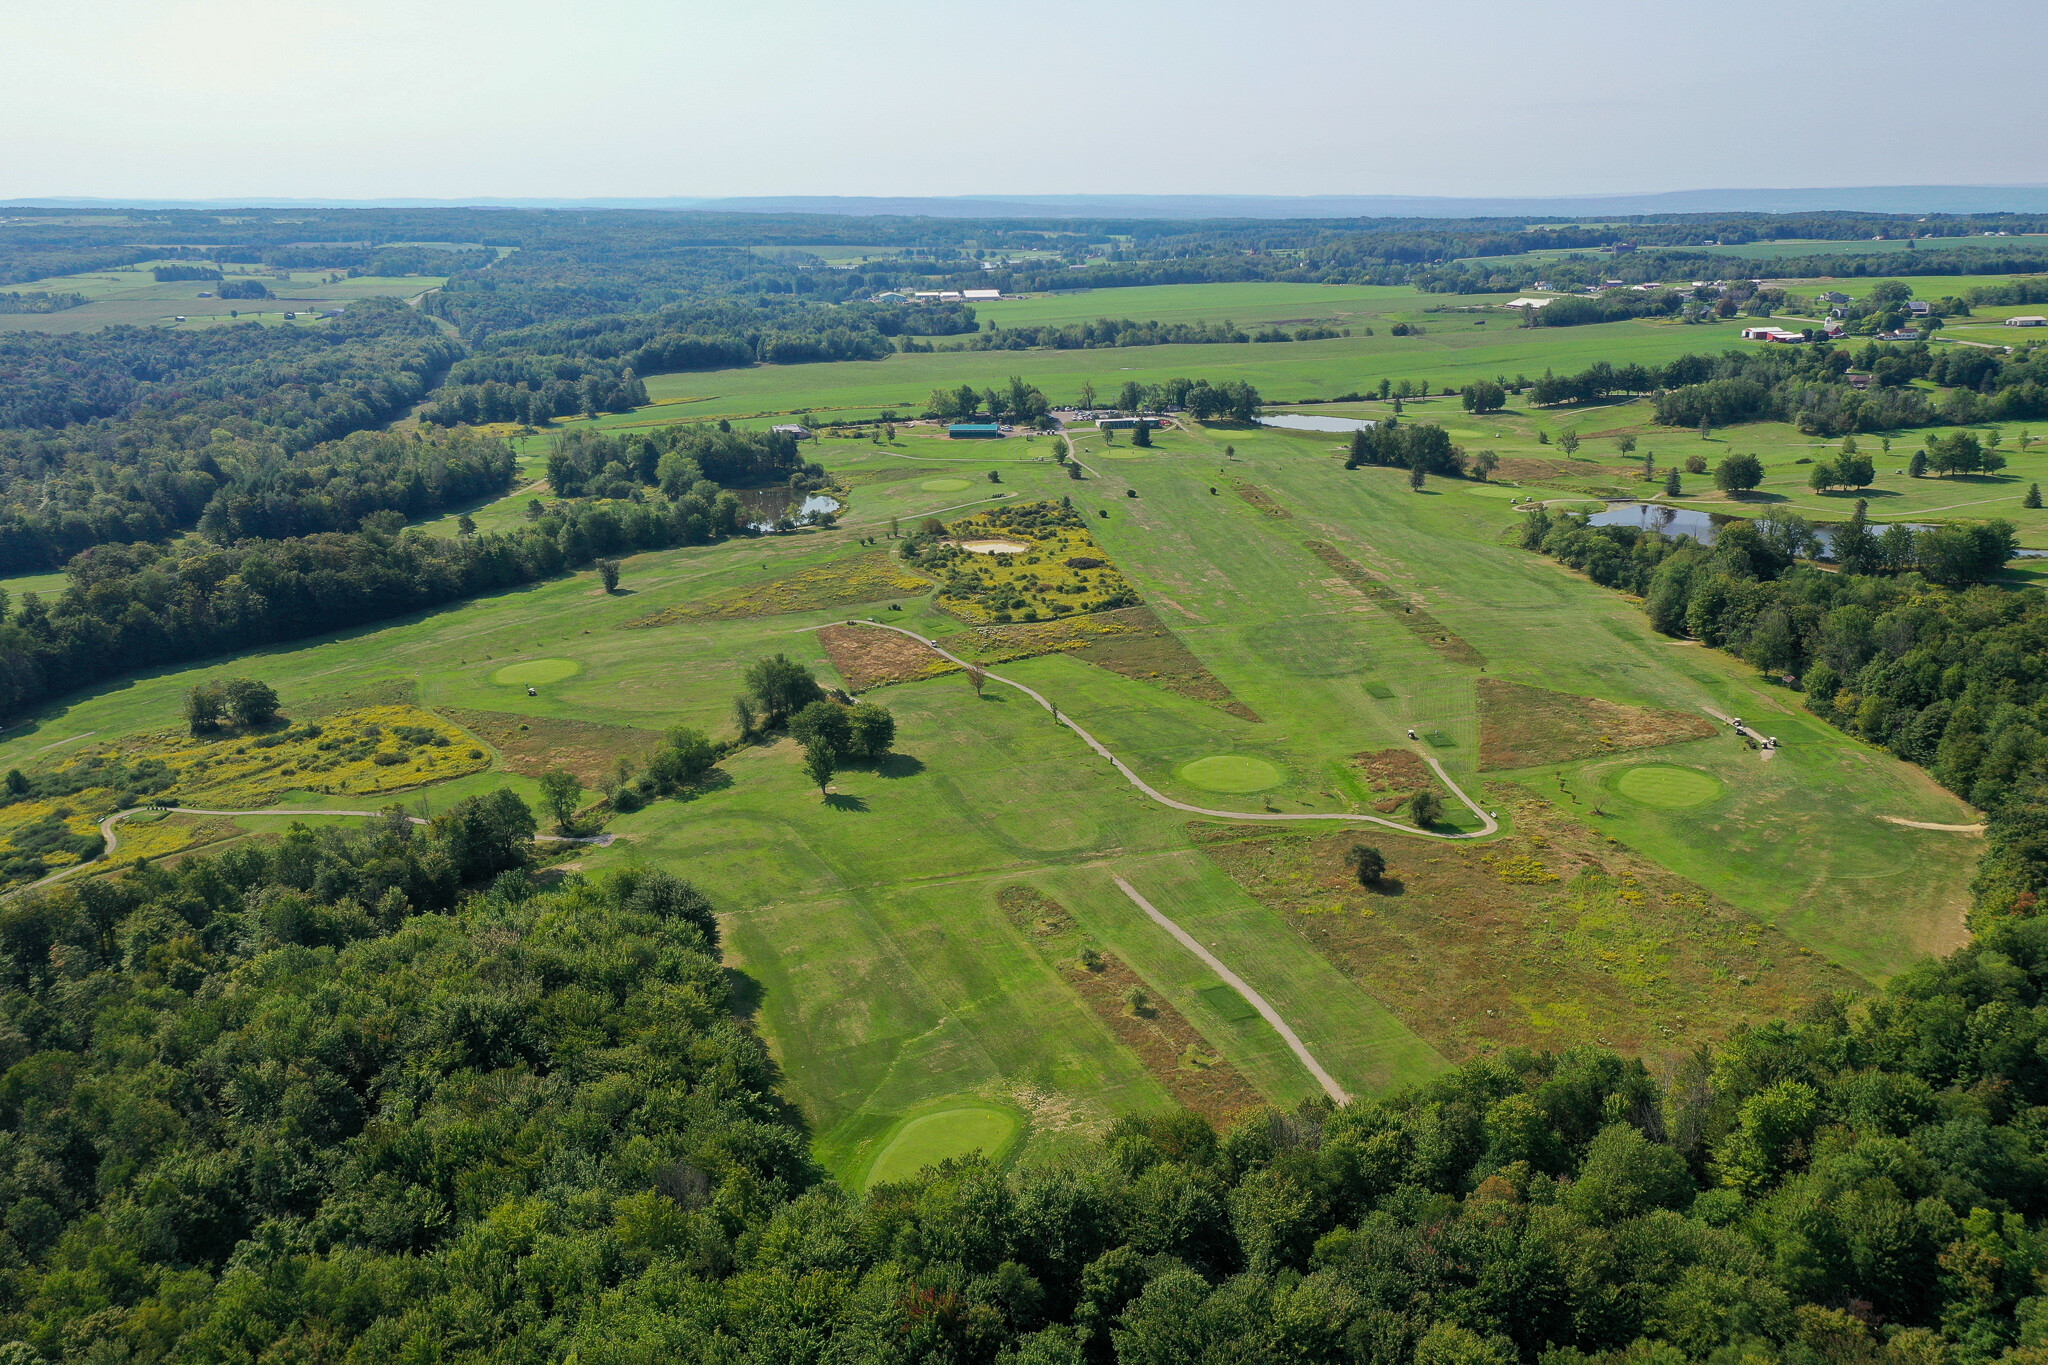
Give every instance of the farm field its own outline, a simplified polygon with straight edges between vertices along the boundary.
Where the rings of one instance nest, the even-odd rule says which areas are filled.
[[[1180,375],[1249,382],[1272,402],[1335,398],[1376,385],[1380,378],[1427,380],[1435,390],[1505,373],[1578,370],[1597,361],[1661,363],[1679,355],[1741,344],[1735,326],[1690,326],[1664,321],[1627,321],[1564,329],[1521,329],[1502,312],[1423,314],[1425,296],[1413,294],[1414,305],[1402,315],[1423,323],[1425,335],[1397,337],[1377,321],[1374,335],[1301,342],[1154,346],[1081,350],[969,351],[897,354],[878,361],[835,362],[797,367],[761,367],[652,376],[646,382],[652,407],[599,419],[604,427],[724,417],[784,420],[799,411],[823,420],[919,412],[933,388],[949,384],[1001,385],[1013,374],[1041,387],[1055,403],[1075,403],[1085,381],[1107,399],[1124,382],[1156,383]]]
[[[343,278],[329,282],[335,271],[295,270],[284,280],[265,270],[230,268],[227,279],[251,278],[264,283],[275,297],[266,299],[199,298],[200,292],[217,292],[217,282],[196,280],[155,282],[148,262],[133,268],[87,272],[7,286],[6,292],[79,293],[91,301],[78,307],[48,314],[0,314],[0,331],[88,332],[112,325],[203,327],[233,321],[256,321],[271,325],[286,325],[285,312],[299,313],[296,325],[317,325],[317,320],[304,315],[367,297],[413,297],[446,283],[442,277],[420,276]],[[182,325],[172,322],[178,315],[187,319]]]
[[[907,426],[893,445],[827,438],[807,453],[830,469],[847,505],[838,529],[635,555],[610,596],[586,573],[345,635],[127,679],[66,701],[0,737],[0,768],[46,766],[69,748],[174,726],[184,690],[203,677],[248,676],[271,682],[296,721],[374,706],[419,705],[462,727],[493,767],[440,785],[369,793],[429,811],[506,781],[531,798],[542,766],[569,765],[587,784],[680,721],[723,736],[743,665],[778,651],[838,680],[816,628],[873,615],[933,636],[1045,694],[1163,794],[1198,807],[1276,814],[1367,813],[1407,793],[1372,755],[1425,750],[1502,820],[1504,840],[1522,838],[1523,801],[1568,803],[1590,847],[1621,848],[1749,926],[1730,950],[1742,975],[1829,970],[1856,987],[1960,940],[1962,887],[1982,845],[1967,836],[1898,828],[1879,817],[1963,824],[1975,816],[1908,767],[1797,715],[1792,699],[1720,657],[1659,638],[1629,603],[1503,541],[1517,520],[1508,489],[1434,479],[1418,494],[1394,471],[1341,469],[1341,438],[1257,428],[1173,428],[1145,451],[1086,432],[1076,444],[1091,477],[1070,481],[1053,462],[1055,437],[965,447]],[[1072,1146],[1114,1114],[1163,1107],[1200,1067],[1218,1067],[1276,1104],[1321,1092],[1278,1034],[1116,888],[1119,875],[1268,999],[1347,1092],[1371,1095],[1411,1082],[1490,1044],[1470,1023],[1422,1008],[1311,930],[1294,901],[1266,896],[1220,851],[1233,826],[1153,803],[1021,694],[946,674],[871,692],[897,715],[897,758],[842,772],[822,802],[788,739],[740,748],[696,794],[611,819],[615,844],[573,851],[572,868],[661,865],[694,879],[720,909],[728,953],[826,1164],[851,1185],[969,1146],[1030,1162]],[[860,603],[834,591],[891,521],[964,514],[1013,500],[1071,497],[1096,541],[1182,648],[1243,712],[1144,666],[1063,653],[1018,658],[914,590]],[[1786,746],[1766,762],[1724,733],[1524,770],[1481,772],[1480,677],[1697,716],[1709,707],[1760,719]],[[990,361],[996,376],[1040,362],[1143,359],[1150,374],[1208,373],[1235,347],[903,357],[871,367],[813,366],[670,378],[753,390],[717,402],[818,408],[856,374],[924,372],[907,397]],[[1120,963],[1192,1043],[1185,1060],[1135,1051],[1090,995],[1090,978],[1005,909],[1021,888],[1062,908],[1072,939]],[[1618,459],[1565,461],[1534,438],[1564,419],[1511,413],[1476,421],[1440,398],[1408,408],[1557,482],[1612,480]],[[1446,932],[1474,913],[1469,891],[1447,886],[1402,906],[1404,933]],[[1542,965],[1501,949],[1465,959],[1527,997],[1553,988]],[[1709,990],[1657,1048],[1711,1038],[1741,1015]],[[278,792],[283,807],[360,809],[365,793]],[[1376,830],[1394,863],[1441,856],[1417,837]],[[519,519],[532,489],[475,511],[486,528]],[[1258,363],[1317,363],[1311,343],[1252,351]],[[253,816],[209,837],[274,831],[284,817]],[[543,474],[540,437],[521,450],[527,475]],[[693,610],[709,601],[756,604],[736,612]],[[1570,415],[1591,433],[1611,412]],[[1477,827],[1453,802],[1453,832]]]

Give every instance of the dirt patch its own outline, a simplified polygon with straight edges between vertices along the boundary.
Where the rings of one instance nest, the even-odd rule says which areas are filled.
[[[1233,479],[1232,488],[1242,500],[1267,516],[1279,519],[1292,519],[1292,513],[1277,503],[1265,489],[1243,480]]]
[[[1305,547],[1344,580],[1357,588],[1438,654],[1449,661],[1471,667],[1484,667],[1488,660],[1483,654],[1407,597],[1373,575],[1327,542],[1307,541]]]
[[[1837,991],[1864,992],[1868,987],[1778,931],[1580,824],[1552,805],[1511,786],[1495,786],[1486,795],[1491,804],[1514,810],[1517,836],[1474,845],[1429,845],[1344,832],[1319,836],[1196,823],[1189,830],[1224,871],[1257,899],[1278,911],[1322,953],[1447,1056],[1458,1062],[1501,1046],[1524,1045],[1553,1050],[1588,1041],[1669,1063],[1742,1024],[1787,1018],[1813,999]],[[1343,862],[1344,852],[1357,842],[1376,843],[1391,863],[1381,890],[1363,889]]]
[[[573,773],[588,787],[615,771],[620,757],[642,765],[648,751],[660,743],[660,736],[648,730],[578,721],[527,717],[505,712],[444,708],[440,712],[498,749],[508,770],[533,777],[556,767]]]
[[[692,619],[729,620],[804,611],[823,607],[882,601],[894,597],[919,595],[931,586],[930,580],[899,562],[888,550],[876,550],[757,584],[713,594],[700,601],[683,604],[624,623],[622,629],[648,628]]]
[[[1027,887],[1012,886],[998,892],[998,905],[1048,962],[1058,968],[1089,1006],[1179,1104],[1219,1121],[1262,1101],[1257,1091],[1218,1053],[1213,1050],[1181,1013],[1148,989],[1140,977],[1112,954],[1097,949],[1084,965],[1081,952],[1090,946],[1061,904]],[[1145,991],[1148,1001],[1144,1014],[1134,1014],[1124,1003],[1129,990]]]
[[[835,624],[816,632],[833,664],[851,691],[860,692],[875,687],[936,677],[959,668],[919,641],[893,631]]]
[[[964,650],[981,662],[992,664],[1053,653],[1066,653],[1120,675],[1148,682],[1185,697],[1214,703],[1238,717],[1258,724],[1263,718],[1239,700],[1197,658],[1148,605],[1053,621],[987,626],[971,631],[963,640]]]
[[[1716,733],[1716,726],[1704,716],[1666,709],[1635,707],[1488,678],[1479,678],[1476,685],[1480,726],[1481,770],[1515,769],[1576,760],[1628,749],[1652,747],[1710,737]]]

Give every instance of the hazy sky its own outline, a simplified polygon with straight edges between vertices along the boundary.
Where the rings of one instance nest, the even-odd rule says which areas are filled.
[[[574,0],[5,0],[8,76],[0,85],[0,198],[39,195],[166,197],[543,197],[801,194],[1172,193],[1543,195],[1722,187],[2048,183],[2048,3],[2043,0],[1377,0],[937,2],[933,0]]]

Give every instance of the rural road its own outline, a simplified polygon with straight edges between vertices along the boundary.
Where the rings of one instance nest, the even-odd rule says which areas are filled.
[[[1292,1029],[1266,1000],[1176,923],[1155,907],[1121,876],[1114,876],[1117,886],[1149,917],[1241,994],[1276,1031],[1329,1096],[1339,1104],[1349,1103],[1350,1097],[1309,1051]]]
[[[153,807],[131,807],[111,814],[99,822],[100,833],[105,841],[105,847],[100,855],[65,868],[6,894],[10,896],[42,887],[63,879],[112,856],[118,846],[118,837],[113,826],[130,816],[159,808]],[[347,816],[373,818],[385,815],[383,811],[317,809],[282,809],[278,808],[230,810],[170,807],[168,813],[216,816]],[[535,840],[582,843],[608,846],[617,837],[610,833],[587,837],[537,834]],[[423,817],[407,815],[406,819],[415,826],[429,823]]]
[[[982,668],[986,678],[1018,690],[1038,703],[1117,769],[1134,787],[1156,802],[1180,811],[1231,820],[1282,823],[1308,821],[1329,821],[1372,824],[1419,837],[1456,841],[1483,838],[1498,831],[1497,821],[1474,802],[1450,776],[1433,754],[1420,754],[1449,789],[1481,822],[1482,828],[1473,832],[1443,833],[1420,829],[1377,816],[1348,813],[1294,813],[1222,811],[1188,804],[1161,793],[1145,781],[1097,739],[1054,706],[1047,698],[1026,685]],[[906,628],[868,621],[847,621],[851,624],[896,632],[918,641],[949,661],[964,667],[980,668],[940,647],[936,642]]]

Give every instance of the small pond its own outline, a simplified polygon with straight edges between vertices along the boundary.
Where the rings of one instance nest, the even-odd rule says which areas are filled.
[[[785,517],[800,524],[820,513],[837,513],[842,506],[838,500],[822,493],[797,494],[786,488],[773,487],[760,489],[740,489],[732,490],[741,502],[743,519],[750,529],[760,532],[773,532],[777,521]]]
[[[1719,527],[1741,518],[1692,508],[1642,502],[1615,502],[1588,518],[1589,524],[1601,526],[1636,526],[1671,536],[1688,535],[1703,544],[1711,545]],[[1831,557],[1832,530],[1825,524],[1815,526],[1815,533]],[[2022,549],[2015,554],[2019,558],[2048,558],[2048,550]],[[1913,531],[1932,529],[1928,524],[1906,523]],[[1873,530],[1881,532],[1886,524],[1873,524]]]
[[[1260,425],[1295,430],[1346,433],[1376,427],[1375,420],[1295,414],[1270,414],[1259,416],[1256,420]]]

